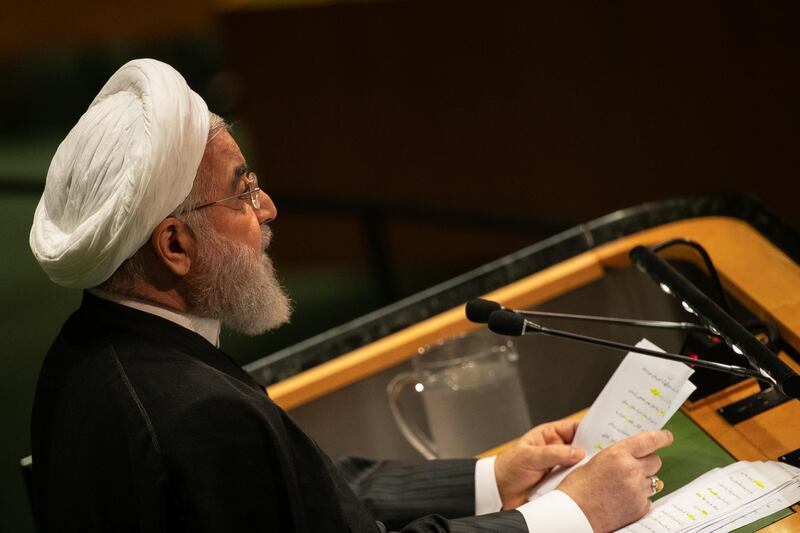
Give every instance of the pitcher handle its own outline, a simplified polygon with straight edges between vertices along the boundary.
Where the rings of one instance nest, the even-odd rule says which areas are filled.
[[[391,412],[399,429],[408,442],[420,453],[427,459],[434,459],[438,458],[438,448],[426,434],[420,429],[418,425],[404,416],[399,401],[400,394],[405,387],[419,382],[419,378],[417,374],[413,373],[401,373],[393,378],[387,387],[387,393]]]

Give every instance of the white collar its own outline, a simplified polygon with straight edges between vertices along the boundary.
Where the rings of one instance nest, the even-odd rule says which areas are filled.
[[[200,335],[213,345],[219,348],[219,338],[221,326],[220,320],[202,317],[177,311],[152,303],[123,296],[110,292],[94,288],[87,290],[92,294],[103,299],[161,317],[192,331]]]

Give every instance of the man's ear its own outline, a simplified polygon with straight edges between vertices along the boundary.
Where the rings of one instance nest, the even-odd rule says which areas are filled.
[[[196,242],[193,234],[188,226],[178,218],[172,217],[166,217],[152,232],[150,241],[154,254],[160,263],[176,276],[183,277],[189,272],[193,260],[196,256]]]

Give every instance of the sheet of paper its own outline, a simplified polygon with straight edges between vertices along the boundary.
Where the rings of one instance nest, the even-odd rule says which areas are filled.
[[[594,455],[603,449],[625,438],[647,431],[661,429],[694,390],[695,386],[688,380],[694,371],[688,366],[682,363],[630,352],[624,358],[579,425],[573,444],[586,450],[588,456],[580,463],[570,468],[555,469],[538,485],[531,498],[541,495],[554,489],[569,472],[588,461]],[[651,350],[664,351],[650,341],[644,339],[635,346]]]
[[[575,444],[595,452],[633,435],[643,432],[662,428],[696,387],[687,380],[695,372],[688,365],[641,354],[629,353],[617,369],[592,406],[588,414],[581,422],[576,433]],[[664,351],[644,338],[635,346],[656,351]]]
[[[772,496],[756,502],[757,506],[752,510],[747,509],[745,513],[722,526],[716,529],[702,529],[701,532],[708,533],[712,531],[716,533],[727,533],[763,518],[781,510],[800,500],[800,479],[794,480],[791,485],[785,489],[781,490],[778,495]]]
[[[797,476],[789,475],[779,480],[774,478],[770,481],[776,486],[771,490],[748,503],[721,515],[707,523],[687,530],[693,533],[727,532],[762,518],[787,507],[800,500],[800,470]],[[766,466],[776,466],[781,463],[769,462],[754,463],[760,465],[759,468]]]
[[[788,506],[800,499],[800,469],[792,473],[775,462],[738,462],[721,469],[715,469],[656,502],[647,516],[619,531],[627,533],[705,533],[729,531],[752,522]]]

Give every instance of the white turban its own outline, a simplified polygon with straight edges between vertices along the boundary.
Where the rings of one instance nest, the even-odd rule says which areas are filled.
[[[202,98],[190,89],[181,75],[169,65],[152,59],[139,59],[126,63],[108,81],[75,126],[60,145],[49,167],[44,192],[36,210],[30,235],[30,246],[37,260],[54,283],[71,288],[86,288],[96,286],[106,280],[148,240],[154,228],[181,204],[190,191],[206,146],[209,124],[208,109]]]

